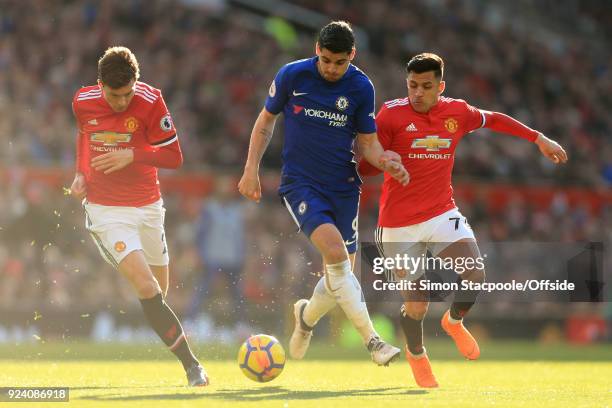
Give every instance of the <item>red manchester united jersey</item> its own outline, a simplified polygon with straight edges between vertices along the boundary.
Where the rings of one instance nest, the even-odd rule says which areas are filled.
[[[81,170],[85,175],[87,183],[87,198],[89,202],[112,206],[143,206],[157,201],[160,196],[157,168],[146,164],[133,163],[120,170],[106,175],[101,171],[97,171],[89,166],[90,159],[105,153],[125,149],[136,149],[151,150],[173,143],[177,140],[176,130],[160,91],[142,82],[136,82],[134,96],[125,112],[114,112],[102,95],[102,89],[98,85],[81,88],[75,95],[73,101],[73,110],[78,124],[81,153],[87,157],[85,164]]]
[[[384,104],[376,118],[378,138],[385,150],[392,150],[401,155],[403,164],[411,176],[408,186],[402,186],[385,172],[380,202],[379,215],[379,225],[385,227],[402,227],[420,223],[445,212],[455,207],[451,178],[455,150],[462,137],[468,133],[485,125],[485,114],[462,100],[441,97],[428,113],[418,113],[411,107],[408,98],[392,100]]]

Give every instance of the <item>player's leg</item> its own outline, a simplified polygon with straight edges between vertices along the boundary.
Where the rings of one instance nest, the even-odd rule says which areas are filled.
[[[429,297],[426,291],[416,289],[403,292],[403,296],[405,300],[400,309],[400,324],[406,338],[406,344],[407,350],[414,356],[422,355],[425,351],[423,337],[423,320],[427,312],[429,304]],[[414,282],[418,283],[423,278],[420,278]]]
[[[466,220],[457,208],[440,217],[438,224],[433,232],[432,241],[436,242],[432,250],[433,255],[444,259],[451,258],[454,263],[460,285],[460,289],[455,294],[454,300],[450,308],[444,315],[441,322],[443,328],[453,339],[462,355],[471,360],[479,358],[480,350],[475,339],[463,324],[463,319],[475,303],[479,291],[466,289],[462,289],[461,281],[485,282],[485,272],[481,262],[475,262],[479,259],[482,260],[481,255],[472,230]],[[473,259],[469,264],[465,263],[465,259]]]
[[[328,292],[334,296],[336,300],[359,333],[367,346],[372,339],[380,338],[373,327],[359,282],[353,271],[358,238],[358,226],[359,192],[347,194],[327,193],[325,198],[331,206],[332,223],[322,223],[316,227],[311,225],[312,232],[310,238],[313,243],[323,257],[325,266],[325,284]]]
[[[328,291],[334,295],[337,301],[353,325],[361,335],[376,364],[385,365],[398,357],[400,353],[399,349],[382,341],[374,329],[367,308],[359,281],[353,272],[354,257],[357,250],[359,194],[340,195],[330,193],[327,198],[332,203],[334,224],[321,224],[311,235],[311,240],[323,256],[326,264],[326,284]]]
[[[141,221],[138,225],[138,235],[145,259],[148,265],[159,285],[164,298],[167,296],[169,284],[169,258],[164,228],[165,212],[161,198],[158,202],[142,207],[137,210]]]
[[[382,341],[374,329],[366,304],[362,299],[363,297],[361,287],[356,277],[352,271],[351,262],[342,236],[334,224],[327,223],[318,226],[310,236],[311,240],[323,257],[326,267],[325,283],[328,291],[334,295],[336,300],[360,335],[371,354],[374,362],[379,365],[385,365],[397,358],[400,354],[400,350]]]
[[[120,271],[129,278],[129,274],[137,274],[134,278],[144,280],[152,279],[157,282],[159,290],[155,293],[139,294],[145,316],[154,330],[182,363],[187,375],[189,385],[194,386],[208,385],[208,379],[204,370],[190,349],[184,330],[177,317],[166,301],[169,278],[169,257],[163,224],[165,211],[161,201],[139,208],[142,221],[139,225],[139,238],[141,242],[142,249],[133,260],[133,265],[123,265],[123,261],[119,266]]]
[[[470,238],[465,238],[451,244],[437,255],[442,258],[462,259],[476,259],[481,257],[479,249],[475,240]],[[457,322],[463,319],[468,313],[475,303],[479,291],[471,290],[460,290],[455,293],[455,298],[449,310],[450,317]],[[481,283],[485,281],[485,272],[484,268],[471,267],[459,274],[459,281],[468,281]]]
[[[404,302],[400,309],[400,325],[405,335],[407,350],[414,355],[424,354],[422,321],[428,309],[429,301],[429,293],[419,289],[419,283],[423,277],[425,269],[421,262],[425,257],[427,250],[426,244],[419,241],[422,228],[418,225],[391,228],[385,227],[378,227],[374,235],[379,254],[384,258],[394,259],[399,258],[408,260],[407,264],[408,268],[397,268],[390,270],[387,279],[396,282],[405,281],[414,282],[413,289],[402,291]]]
[[[473,360],[477,359],[481,353],[477,342],[475,339],[463,324],[463,319],[475,303],[478,293],[476,290],[464,290],[460,287],[459,291],[455,292],[455,298],[450,308],[444,315],[441,322],[443,328],[453,339],[461,354],[468,359]],[[448,257],[456,259],[469,257],[475,259],[480,256],[476,243],[472,240],[466,239],[452,244],[446,249],[440,253],[439,257],[446,258]],[[459,278],[459,282],[464,279],[479,282],[484,282],[484,270],[472,270],[463,273]]]
[[[423,320],[427,312],[429,303],[428,297],[428,293],[417,289],[404,293],[405,301],[400,310],[400,323],[406,339],[406,357],[412,371],[415,381],[420,387],[427,388],[433,388],[438,387],[438,383],[434,374],[425,348],[423,344]]]
[[[317,226],[310,237],[312,242],[321,254],[325,265],[325,286],[327,291],[334,296],[336,300],[367,344],[370,339],[376,335],[367,310],[366,304],[362,300],[360,285],[352,271],[352,264],[342,236],[334,224],[328,223]]]
[[[152,272],[159,285],[164,298],[168,297],[167,296],[169,284],[169,270],[168,265],[149,265]]]
[[[104,259],[127,278],[141,302],[145,316],[154,330],[171,350],[179,359],[187,371],[190,385],[207,385],[208,381],[205,373],[191,352],[183,334],[182,328],[177,318],[163,299],[160,286],[149,266],[143,251],[140,229],[145,211],[141,208],[104,206],[100,205],[85,203],[86,226]],[[162,255],[159,262],[151,262],[160,265],[168,265],[167,258],[167,251],[164,243],[159,251],[165,253],[165,259]],[[155,214],[158,219],[154,224],[163,226],[163,215],[160,204]]]
[[[416,382],[420,387],[429,388],[439,387],[437,381],[433,373],[423,341],[423,320],[427,312],[429,304],[429,293],[419,289],[419,283],[426,269],[421,265],[408,269],[395,269],[389,277],[390,281],[406,280],[415,282],[415,288],[401,293],[404,301],[400,309],[399,321],[406,340],[406,357]],[[419,225],[399,228],[388,228],[378,227],[375,234],[375,240],[381,256],[391,258],[407,256],[416,260],[423,259],[427,249],[426,244],[417,241],[421,238]]]
[[[130,283],[138,295],[144,314],[150,325],[170,350],[181,362],[188,376],[192,370],[196,374],[201,369],[195,369],[200,364],[191,351],[184,334],[183,329],[177,317],[164,299],[159,285],[147,263],[143,251],[137,250],[129,253],[119,264],[119,271]],[[196,380],[193,384],[190,377],[190,385],[207,385],[207,380],[205,376]]]
[[[302,359],[309,345],[313,330],[318,321],[337,305],[336,298],[328,291],[326,283],[326,278],[327,272],[324,265],[323,275],[316,284],[312,296],[308,299],[300,299],[294,305],[294,316],[296,325],[290,341],[290,353],[293,359]],[[349,254],[351,265],[354,265],[355,254]]]
[[[299,301],[301,305],[301,312],[300,319],[305,329],[310,330],[317,324],[319,320],[335,307],[337,303],[335,298],[327,289],[325,282],[327,272],[324,264],[323,275],[316,284],[312,295],[310,299],[302,299]],[[350,255],[351,265],[354,265],[354,254]]]
[[[338,214],[334,214],[336,208],[329,198],[311,188],[306,187],[295,190],[284,195],[283,200],[296,223],[311,240],[323,258],[325,269],[325,279],[318,282],[311,300],[302,299],[293,306],[296,323],[290,342],[290,353],[293,358],[302,358],[308,348],[314,324],[338,302],[373,353],[373,359],[378,364],[386,364],[399,354],[399,350],[382,342],[374,330],[365,304],[362,300],[361,289],[358,281],[352,272],[352,265],[346,245],[351,245],[352,253],[356,251],[356,220],[359,196],[356,194],[349,196],[350,206],[344,214],[346,219],[341,220],[348,232],[347,243],[334,223]],[[307,316],[304,320],[304,309]],[[354,222],[355,228],[351,227]]]
[[[330,266],[326,257],[322,253],[325,271],[324,275],[318,282],[314,289],[313,294],[309,300],[303,299],[298,300],[294,306],[294,315],[296,324],[290,340],[290,354],[292,358],[297,359],[303,358],[309,346],[312,335],[313,329],[317,322],[337,304],[336,296],[330,291],[326,281],[329,275]],[[348,263],[350,268],[350,261],[346,253]],[[334,226],[331,224],[323,224],[328,225]],[[311,234],[311,239],[314,234]]]
[[[289,354],[294,360],[303,358],[309,346],[314,327],[320,319],[336,305],[335,297],[325,287],[325,274],[315,286],[311,299],[300,299],[294,305],[294,311],[295,325],[289,343]],[[310,219],[323,217],[331,223],[331,217],[323,215],[331,209],[319,193],[308,187],[302,187],[286,193],[282,198],[283,202],[299,229],[309,236],[312,231],[308,229],[310,225]]]

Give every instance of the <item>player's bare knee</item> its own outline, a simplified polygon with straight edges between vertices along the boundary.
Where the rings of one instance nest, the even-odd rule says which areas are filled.
[[[162,286],[158,281],[157,286],[158,289],[159,287],[159,292],[157,293],[161,293],[164,299],[167,297],[168,287],[168,285]]]
[[[323,254],[322,254],[326,264],[334,264],[346,261],[348,259],[348,254],[346,248],[343,243],[330,243],[325,249]]]
[[[404,308],[406,315],[412,319],[417,320],[422,320],[426,314],[428,309],[428,302],[404,302]]]

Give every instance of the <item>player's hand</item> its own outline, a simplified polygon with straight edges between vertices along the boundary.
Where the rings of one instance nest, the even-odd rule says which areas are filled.
[[[123,150],[114,151],[97,156],[91,160],[91,166],[97,171],[101,171],[107,174],[123,169],[134,161],[134,153],[132,149],[121,149]]]
[[[404,186],[408,184],[410,179],[409,174],[403,165],[401,161],[401,156],[397,153],[391,150],[387,150],[382,153],[379,159],[379,163],[384,171],[386,172],[398,181],[402,185]]]
[[[260,180],[257,172],[250,172],[245,169],[245,170],[238,184],[239,191],[243,196],[252,201],[259,202],[262,197]]]
[[[556,164],[566,163],[568,159],[567,154],[563,148],[556,142],[548,138],[541,133],[536,137],[535,143],[539,148],[542,154],[550,160]]]
[[[382,167],[383,166],[388,162],[392,162],[401,163],[401,156],[397,153],[395,151],[389,150],[385,150],[379,157],[379,163]]]
[[[87,192],[85,176],[81,173],[76,173],[75,177],[70,188],[70,194],[77,199],[81,200],[86,197]]]

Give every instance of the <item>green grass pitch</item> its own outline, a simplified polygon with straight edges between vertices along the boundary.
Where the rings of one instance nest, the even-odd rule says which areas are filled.
[[[403,359],[389,367],[377,367],[371,363],[365,350],[351,350],[315,344],[304,362],[288,360],[285,370],[278,379],[266,384],[252,382],[242,375],[233,356],[238,347],[196,347],[213,382],[206,388],[186,388],[183,370],[167,351],[157,345],[140,346],[120,344],[92,345],[77,343],[66,344],[54,343],[0,346],[0,387],[21,386],[70,386],[70,403],[0,403],[0,406],[31,407],[49,406],[92,407],[281,407],[286,408],[317,407],[441,407],[519,406],[532,407],[601,407],[612,406],[612,346],[573,347],[559,344],[546,346],[525,342],[490,342],[481,344],[482,355],[480,360],[472,362],[460,359],[451,341],[430,342],[428,349],[434,370],[441,387],[435,390],[422,390],[415,385],[407,363]]]

